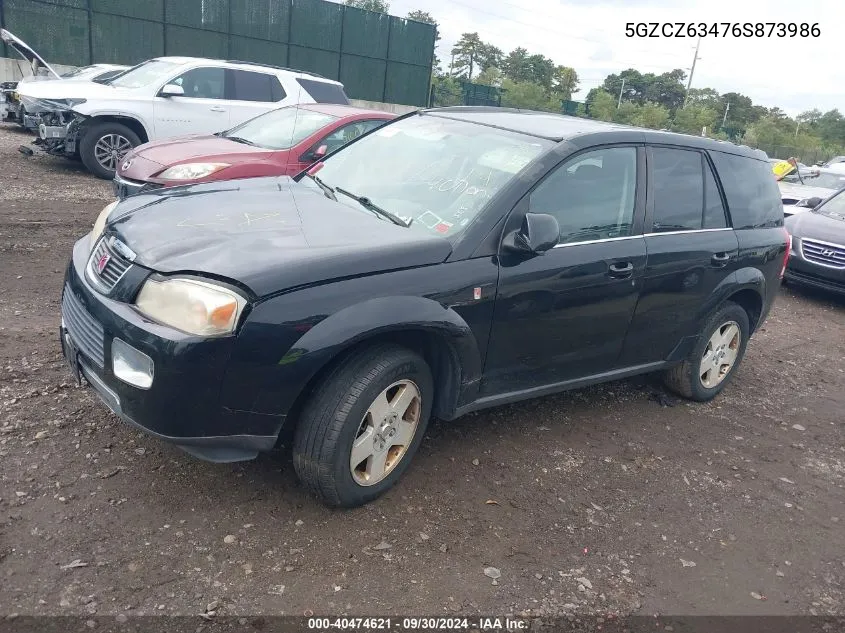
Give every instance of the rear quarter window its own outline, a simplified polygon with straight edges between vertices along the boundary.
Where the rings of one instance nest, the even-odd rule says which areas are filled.
[[[318,103],[341,104],[348,105],[349,101],[342,87],[336,84],[320,81],[301,78],[295,79],[301,87]]]
[[[746,157],[711,150],[710,154],[718,173],[727,201],[729,213],[734,229],[765,228],[783,226],[783,206],[780,192],[768,162]]]

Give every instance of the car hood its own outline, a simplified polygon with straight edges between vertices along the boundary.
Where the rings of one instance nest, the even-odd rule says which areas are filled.
[[[138,159],[142,159],[140,164],[149,165],[156,168],[165,167],[200,159],[204,162],[223,162],[235,164],[253,161],[257,158],[265,158],[275,152],[273,151],[229,140],[218,136],[210,135],[206,136],[189,136],[148,143],[140,146],[125,157],[130,166],[126,171],[127,177],[143,179],[152,175],[137,173],[132,164]]]
[[[816,211],[811,211],[792,216],[785,221],[786,229],[795,237],[812,239],[845,245],[845,218],[839,219],[825,215]]]
[[[778,182],[782,198],[798,201],[806,198],[817,197],[825,199],[837,191],[836,190],[808,185],[802,185],[799,183],[788,183]]]
[[[34,81],[19,85],[18,91],[22,98],[51,100],[70,99],[116,99],[133,92],[129,89],[114,87],[108,84],[103,84],[87,80],[63,80],[59,81]]]
[[[162,273],[196,273],[233,280],[247,287],[258,296],[339,278],[435,264],[444,261],[451,253],[451,243],[444,238],[392,224],[364,211],[328,199],[318,190],[295,182],[288,177],[265,177],[163,189],[130,197],[115,207],[110,216],[107,231],[114,234],[136,253],[135,263]]]
[[[0,29],[0,39],[11,48],[32,66],[34,61],[39,65],[44,68],[55,78],[60,78],[59,74],[41,57],[29,46],[12,33],[4,29]]]

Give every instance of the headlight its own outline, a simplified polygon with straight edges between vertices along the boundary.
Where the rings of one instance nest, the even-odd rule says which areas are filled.
[[[226,163],[189,163],[174,166],[167,169],[160,173],[155,177],[168,180],[191,180],[205,177],[230,165]]]
[[[226,334],[233,332],[246,301],[242,296],[218,285],[189,279],[176,279],[161,281],[149,279],[144,284],[135,302],[137,309],[143,314],[156,321],[191,334],[207,336]]]
[[[96,219],[91,234],[91,246],[92,248],[102,234],[109,215],[119,201],[114,201],[106,206],[100,213]]]

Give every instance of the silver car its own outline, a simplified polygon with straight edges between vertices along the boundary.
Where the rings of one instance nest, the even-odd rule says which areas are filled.
[[[809,209],[807,201],[813,198],[817,198],[821,201],[827,199],[845,186],[845,172],[831,169],[819,168],[800,170],[785,177],[778,182],[784,208],[784,215],[789,216]]]

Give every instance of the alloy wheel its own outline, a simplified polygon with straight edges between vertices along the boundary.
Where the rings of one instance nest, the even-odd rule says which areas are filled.
[[[415,436],[422,411],[420,390],[416,384],[409,380],[401,380],[392,384],[382,391],[371,404],[360,423],[351,451],[350,460],[350,469],[354,481],[361,486],[372,486],[383,480],[396,466],[407,452]]]
[[[132,144],[127,138],[119,134],[107,134],[98,139],[94,147],[94,156],[98,163],[104,168],[110,171],[116,171],[118,163],[128,151],[132,149]]]
[[[702,356],[699,368],[699,378],[703,386],[708,389],[712,389],[721,383],[728,375],[736,362],[740,347],[742,333],[739,326],[735,321],[728,321],[717,328],[710,338]]]

